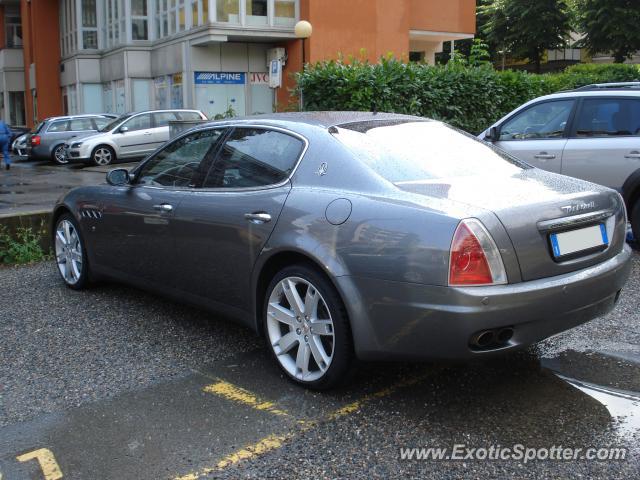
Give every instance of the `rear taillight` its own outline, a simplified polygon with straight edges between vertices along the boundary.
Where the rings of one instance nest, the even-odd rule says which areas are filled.
[[[501,256],[495,243],[481,222],[475,219],[467,219],[460,222],[454,234],[451,247],[449,269],[449,286],[464,286],[506,284],[507,278]]]
[[[39,146],[41,142],[41,137],[38,135],[36,135],[31,137],[31,145],[34,146]]]

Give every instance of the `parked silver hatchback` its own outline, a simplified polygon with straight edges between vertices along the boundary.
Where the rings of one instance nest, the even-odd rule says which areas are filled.
[[[70,139],[96,132],[114,119],[117,115],[107,114],[79,115],[51,117],[40,122],[26,138],[26,154],[30,159],[41,160],[51,160],[59,165],[68,163],[64,155],[64,144]]]
[[[177,109],[173,110],[159,110],[131,113],[122,115],[100,129],[98,133],[69,141],[65,147],[65,157],[67,161],[75,162],[92,163],[96,165],[108,165],[119,159],[140,158],[154,151],[170,139],[169,122],[176,121],[185,121],[189,122],[207,120],[205,114],[197,110],[188,110]]]
[[[519,107],[478,136],[482,139],[491,142],[523,161],[542,169],[597,183],[614,189],[622,194],[630,217],[635,238],[640,240],[640,81],[614,84],[596,84],[535,99]]]

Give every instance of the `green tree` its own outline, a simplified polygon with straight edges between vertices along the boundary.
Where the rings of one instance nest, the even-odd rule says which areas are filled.
[[[571,28],[571,16],[566,0],[495,0],[479,6],[479,13],[485,20],[482,28],[482,32],[490,43],[508,52],[516,58],[527,59],[535,64],[536,72],[540,73],[540,64],[546,50],[562,48],[566,45]]]
[[[616,63],[622,63],[631,57],[634,52],[640,50],[640,36],[637,31],[640,26],[640,2],[636,0],[576,0],[576,11],[579,29],[586,36],[579,44],[587,48],[591,54],[611,52]]]

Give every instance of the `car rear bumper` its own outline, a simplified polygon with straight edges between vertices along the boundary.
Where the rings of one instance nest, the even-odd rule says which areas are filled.
[[[336,279],[346,301],[352,327],[357,357],[366,360],[401,359],[433,359],[462,360],[497,354],[527,346],[604,314],[613,308],[629,275],[631,267],[631,249],[626,245],[621,253],[607,261],[592,267],[560,276],[508,285],[458,288],[395,282],[345,276]],[[513,334],[509,341],[483,349],[471,345],[471,340],[480,332],[493,329],[499,331],[505,328],[513,329]]]

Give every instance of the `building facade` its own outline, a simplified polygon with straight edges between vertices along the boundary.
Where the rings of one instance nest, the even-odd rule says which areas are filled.
[[[475,27],[475,0],[18,0],[0,0],[0,113],[10,124],[31,126],[45,117],[62,114],[107,112],[116,113],[154,108],[199,108],[211,118],[232,111],[239,116],[288,109],[292,101],[289,90],[293,85],[292,74],[302,68],[302,40],[295,38],[294,25],[302,18],[313,24],[313,34],[305,43],[305,63],[351,55],[364,56],[373,61],[389,53],[406,59],[415,57],[431,62],[444,41],[473,37]],[[269,61],[277,57],[283,60],[283,85],[275,90],[269,87]]]

